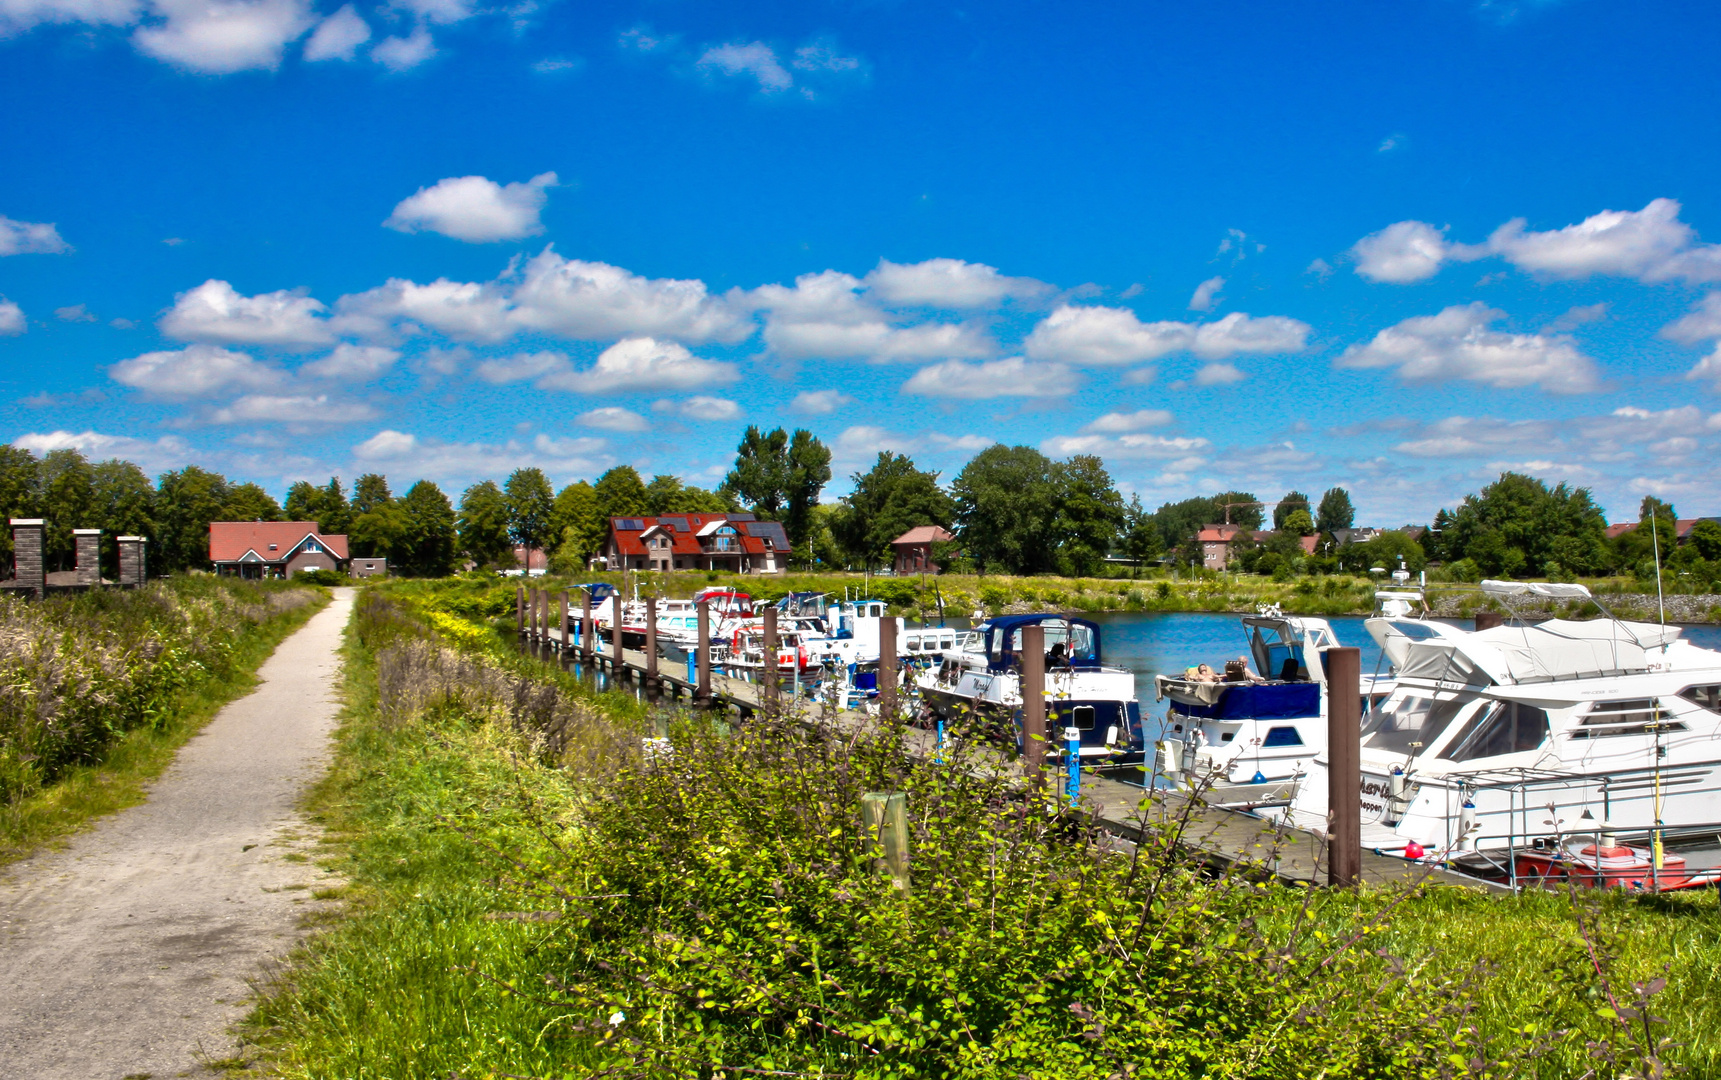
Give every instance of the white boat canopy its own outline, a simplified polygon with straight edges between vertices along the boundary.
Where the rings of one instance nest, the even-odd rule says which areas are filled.
[[[1681,628],[1600,619],[1587,621],[1553,619],[1529,626],[1502,626],[1466,634],[1455,634],[1407,644],[1399,675],[1404,678],[1420,678],[1478,684],[1522,684],[1650,671],[1649,653],[1677,641]]]
[[[1493,580],[1483,580],[1480,584],[1481,591],[1489,595],[1502,597],[1530,595],[1541,597],[1563,599],[1593,599],[1593,595],[1585,585],[1574,583],[1516,582]]]

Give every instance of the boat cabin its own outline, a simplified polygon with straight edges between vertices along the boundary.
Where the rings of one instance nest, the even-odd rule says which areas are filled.
[[[1100,632],[1098,625],[1091,621],[1055,615],[1027,614],[993,619],[982,628],[988,668],[995,672],[1016,670],[1020,663],[1023,627],[1038,625],[1043,628],[1048,668],[1097,669],[1101,667]]]

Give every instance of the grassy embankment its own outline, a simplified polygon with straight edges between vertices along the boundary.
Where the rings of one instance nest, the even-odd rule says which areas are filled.
[[[329,858],[351,881],[347,914],[307,948],[254,1018],[270,1066],[286,1077],[583,1076],[619,1064],[627,1075],[1104,1076],[1133,1061],[1131,1075],[1427,1075],[1624,1076],[1673,1065],[1693,1076],[1721,1076],[1721,920],[1713,891],[1662,899],[1541,893],[1503,900],[1444,888],[1417,895],[1320,893],[1203,876],[1171,855],[1169,836],[1147,833],[1148,872],[1138,877],[1061,821],[1015,810],[990,787],[895,755],[887,739],[834,746],[765,725],[717,739],[707,723],[672,724],[676,770],[647,769],[627,746],[644,722],[631,698],[601,697],[514,656],[488,628],[440,608],[405,615],[374,606],[349,639],[349,705],[334,769],[315,797],[333,843]],[[858,790],[909,790],[917,870],[912,894],[899,898],[868,869],[854,809]],[[1663,977],[1647,1032],[1609,1016],[1636,1007],[1635,984]],[[425,587],[395,585],[390,594],[425,601]]]
[[[142,590],[53,595],[39,602],[0,598],[0,866],[74,832],[95,819],[143,801],[146,785],[171,762],[178,749],[227,703],[256,686],[256,671],[279,643],[328,602],[326,590],[203,577],[156,581]]]

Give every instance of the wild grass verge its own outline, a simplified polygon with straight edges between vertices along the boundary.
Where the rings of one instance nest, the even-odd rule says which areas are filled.
[[[325,590],[204,577],[161,580],[141,590],[53,596],[39,602],[0,598],[0,866],[24,857],[41,845],[69,835],[93,820],[144,800],[146,784],[160,774],[182,745],[223,706],[256,686],[256,671],[277,645],[330,600]]]

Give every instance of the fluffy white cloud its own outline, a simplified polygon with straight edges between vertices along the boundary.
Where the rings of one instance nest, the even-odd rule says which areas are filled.
[[[1661,336],[1689,345],[1695,345],[1708,340],[1721,339],[1721,292],[1710,292],[1687,314],[1661,330]]]
[[[1210,311],[1214,307],[1225,284],[1225,278],[1221,276],[1215,276],[1200,283],[1195,290],[1188,305],[1190,310],[1204,312]]]
[[[285,46],[307,32],[316,21],[308,0],[153,0],[153,11],[164,20],[141,27],[133,34],[133,42],[141,52],[179,67],[202,73],[222,74],[251,69],[274,69],[279,64]]]
[[[1194,323],[1171,321],[1144,323],[1128,308],[1062,305],[1035,327],[1024,343],[1029,358],[1092,365],[1122,365],[1153,359],[1184,350],[1204,359],[1217,360],[1239,355],[1295,352],[1304,349],[1311,327],[1297,320],[1281,316],[1256,317],[1236,312],[1214,322]]]
[[[226,406],[210,410],[202,418],[205,423],[220,425],[259,423],[286,423],[298,425],[336,425],[375,418],[376,411],[365,403],[333,400],[326,394],[316,395],[246,395]]]
[[[845,56],[838,52],[835,44],[827,40],[821,40],[796,48],[793,66],[798,70],[816,73],[852,74],[861,70],[864,63],[857,57]]]
[[[1228,385],[1243,381],[1247,377],[1240,369],[1229,363],[1218,362],[1205,364],[1193,375],[1192,382],[1197,386]]]
[[[1150,428],[1162,427],[1173,422],[1173,414],[1166,410],[1154,409],[1143,409],[1130,413],[1112,412],[1103,415],[1083,426],[1082,431],[1091,434],[1095,433],[1110,434],[1137,432]]]
[[[870,294],[886,304],[958,309],[996,307],[1008,299],[1033,300],[1045,297],[1054,291],[1052,286],[1034,279],[1004,276],[991,266],[948,258],[935,258],[912,264],[897,264],[884,260],[865,278]]]
[[[1697,380],[1707,380],[1714,383],[1717,390],[1721,390],[1721,343],[1718,343],[1714,351],[1701,359],[1687,372],[1686,378]]]
[[[837,390],[830,389],[818,391],[807,391],[797,394],[790,405],[790,410],[803,415],[827,415],[853,403],[855,399]]]
[[[398,204],[383,225],[401,232],[433,231],[463,241],[478,243],[520,239],[543,232],[540,214],[546,200],[546,189],[557,185],[557,173],[545,172],[525,182],[500,185],[482,176],[449,177],[428,188],[423,188]]]
[[[1490,327],[1505,314],[1480,302],[1446,308],[1436,315],[1410,318],[1379,332],[1371,342],[1349,346],[1335,363],[1341,368],[1393,368],[1408,382],[1431,382],[1459,379],[1501,388],[1516,388],[1537,385],[1555,393],[1579,393],[1598,389],[1599,379],[1595,363],[1566,335],[1504,333]]]
[[[174,306],[157,323],[164,334],[179,340],[218,344],[238,344],[295,348],[306,348],[329,344],[334,336],[321,316],[325,306],[302,291],[285,290],[248,297],[239,294],[228,282],[214,279],[176,297]]]
[[[693,390],[735,381],[738,375],[730,365],[698,357],[677,343],[640,337],[625,339],[605,350],[591,369],[552,373],[539,378],[538,387],[590,394]]]
[[[364,381],[380,376],[399,359],[400,353],[395,350],[378,346],[363,346],[342,342],[327,356],[303,365],[302,372],[319,378]]]
[[[831,444],[833,464],[844,470],[854,466],[871,465],[879,453],[888,451],[908,456],[924,454],[973,453],[992,445],[996,440],[980,435],[953,436],[940,432],[929,432],[913,435],[900,434],[876,425],[857,425],[844,429]]]
[[[93,430],[78,432],[58,430],[44,433],[28,433],[13,440],[13,445],[40,457],[55,450],[76,449],[92,460],[117,458],[134,462],[150,474],[182,466],[192,460],[193,455],[190,447],[183,439],[173,436],[152,440],[101,433]]]
[[[1349,252],[1356,261],[1355,272],[1373,282],[1410,283],[1426,279],[1436,273],[1448,255],[1449,247],[1442,230],[1420,221],[1401,221],[1359,240]]]
[[[541,467],[549,473],[553,482],[564,482],[597,474],[614,462],[605,452],[608,443],[602,438],[556,439],[541,433],[529,441],[511,440],[500,444],[445,442],[387,428],[352,448],[354,459],[359,465],[384,471],[399,471],[458,486],[476,479],[503,476],[520,467]]]
[[[78,304],[54,309],[55,316],[62,321],[71,322],[85,322],[92,323],[98,321],[96,316],[88,310],[87,304]]]
[[[619,432],[643,432],[651,429],[651,423],[644,416],[624,408],[611,406],[593,409],[581,414],[574,419],[576,423],[588,427]]]
[[[742,415],[742,408],[734,401],[718,397],[699,395],[682,401],[662,400],[653,403],[653,411],[669,413],[690,419],[710,422],[734,420]]]
[[[27,329],[27,320],[21,307],[0,295],[0,336],[16,336],[25,333]]]
[[[0,38],[42,23],[85,23],[93,25],[127,26],[137,22],[143,4],[138,0],[0,0]]]
[[[711,295],[700,280],[648,279],[608,264],[561,258],[550,247],[527,263],[524,278],[513,291],[514,321],[523,328],[589,340],[627,335],[670,338],[690,342],[741,340],[753,331],[751,323],[721,299]]]
[[[475,14],[476,6],[471,0],[392,0],[391,7],[415,14],[425,21],[440,25],[446,25],[462,21]]]
[[[992,356],[997,350],[983,328],[973,324],[930,323],[901,327],[892,324],[886,314],[858,295],[866,284],[853,276],[835,271],[798,276],[795,286],[765,285],[735,299],[736,303],[769,311],[763,339],[772,351],[785,358],[867,359],[879,362]],[[914,283],[906,278],[898,283],[906,287]]]
[[[789,89],[793,84],[793,78],[779,61],[774,49],[764,43],[756,41],[749,43],[730,43],[708,49],[696,62],[698,69],[733,77],[749,77],[757,81],[761,93],[775,93]]]
[[[1069,394],[1081,384],[1081,378],[1063,365],[1052,363],[1032,363],[1022,358],[1008,358],[971,364],[956,359],[922,368],[902,386],[902,392],[920,396],[975,400],[1009,397],[1054,397]]]
[[[437,52],[432,36],[426,28],[420,25],[408,36],[391,36],[378,43],[371,51],[370,56],[377,63],[394,72],[403,72],[418,66],[435,56]]]
[[[281,374],[277,369],[260,363],[247,354],[198,343],[182,350],[150,352],[115,364],[109,370],[111,377],[121,383],[158,397],[180,399],[198,398],[234,390],[257,390],[270,388],[280,382]]]
[[[1073,454],[1091,454],[1110,459],[1151,460],[1186,459],[1195,456],[1196,460],[1189,467],[1199,464],[1199,455],[1211,448],[1210,440],[1197,437],[1171,437],[1139,433],[1112,436],[1093,434],[1051,437],[1042,444],[1043,451],[1054,457],[1066,457]]]
[[[303,53],[305,60],[314,62],[336,59],[353,61],[359,47],[372,38],[372,30],[350,3],[322,21],[306,43]]]
[[[489,359],[479,364],[475,370],[477,375],[485,381],[498,384],[524,381],[554,374],[564,374],[572,371],[572,366],[564,355],[549,351],[542,351],[535,353],[524,353],[509,357]]]
[[[70,252],[73,248],[60,237],[54,224],[19,221],[0,215],[0,256],[39,253],[57,254]]]
[[[408,280],[390,279],[386,284],[363,293],[345,296],[337,304],[337,322],[341,330],[369,337],[380,336],[397,320],[413,322],[453,337],[481,341],[500,341],[512,335],[518,328],[511,323],[507,291],[500,285],[458,282],[442,279],[423,285]]]

